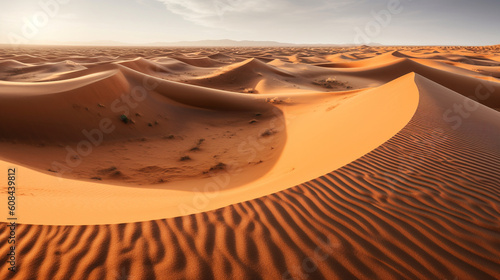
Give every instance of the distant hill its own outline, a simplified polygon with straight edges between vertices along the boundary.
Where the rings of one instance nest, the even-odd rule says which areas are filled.
[[[190,41],[168,42],[157,42],[141,44],[133,44],[116,41],[106,40],[83,42],[55,42],[57,41],[41,43],[34,42],[35,45],[50,45],[55,46],[59,45],[68,46],[124,46],[122,47],[131,46],[167,47],[297,47],[301,46],[316,47],[354,47],[354,44],[304,44],[286,43],[274,41],[257,41],[245,40],[239,41],[235,40],[223,39],[221,40],[208,40]],[[370,46],[383,46],[380,44],[372,43]]]
[[[356,46],[353,44],[314,44],[316,43],[307,44],[287,43],[272,41],[254,41],[246,40],[240,41],[225,39],[221,40],[210,40],[192,41],[170,42],[158,42],[147,44],[145,45],[150,46],[161,46],[184,47],[296,47],[300,46],[323,47],[349,47]],[[381,46],[383,45],[374,43],[370,46]]]
[[[100,40],[102,41],[80,42],[51,42],[42,45],[61,45],[84,46],[144,46],[167,47],[241,47],[264,46],[268,47],[291,46],[296,46],[296,44],[275,42],[276,41],[240,41],[224,39],[225,40],[209,40],[191,41],[169,42],[157,42],[141,44],[135,44],[125,43],[117,41],[108,41]]]
[[[192,46],[217,47],[242,47],[265,46],[269,47],[290,46],[294,46],[297,44],[288,43],[284,43],[272,41],[247,41],[249,40],[240,41],[224,39],[225,40],[211,40],[191,41],[169,42],[157,42],[145,45],[152,46],[169,46],[188,47]]]
[[[105,40],[100,40],[100,41],[80,42],[64,42],[56,43],[54,44],[65,45],[84,46],[125,46],[129,45],[129,44],[117,41]]]

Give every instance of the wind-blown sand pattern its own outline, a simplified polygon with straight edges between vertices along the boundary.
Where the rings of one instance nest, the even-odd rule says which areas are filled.
[[[18,271],[13,279],[500,279],[500,58],[497,47],[473,48],[376,48],[364,47],[347,49],[266,48],[232,49],[70,49],[3,51],[0,55],[1,74],[0,91],[0,117],[16,121],[0,123],[0,167],[19,166]],[[54,160],[64,162],[66,144],[74,148],[82,138],[81,129],[92,129],[106,116],[116,125],[116,130],[104,137],[104,142],[70,172],[62,174],[51,165]],[[159,84],[148,92],[148,97],[127,113],[136,123],[122,124],[110,104],[146,78]],[[201,206],[193,202],[198,190],[215,178],[229,181],[216,193],[207,193],[209,202]],[[263,148],[237,149],[252,136]],[[8,247],[5,241],[0,245],[0,261],[5,264]],[[0,239],[6,241],[8,234],[3,224]],[[11,276],[5,268],[0,273],[2,280]],[[179,161],[186,154],[191,160]]]

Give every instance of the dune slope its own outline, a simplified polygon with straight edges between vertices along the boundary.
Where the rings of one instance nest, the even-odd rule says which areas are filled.
[[[470,121],[493,120],[479,135],[468,133],[476,127],[467,124],[455,130],[439,117],[448,104],[460,100],[460,95],[419,76],[414,76],[420,91],[420,102],[416,114],[406,127],[383,145],[347,166],[296,187],[258,199],[200,214],[149,222],[95,226],[42,226],[20,225],[19,238],[30,241],[20,245],[22,271],[15,276],[19,279],[26,279],[33,275],[46,279],[58,279],[68,275],[78,278],[87,275],[92,279],[110,278],[124,275],[133,279],[158,278],[218,279],[235,277],[241,279],[355,279],[497,279],[500,275],[498,260],[500,249],[499,205],[500,161],[498,134],[494,134],[500,124],[499,113],[479,104]],[[5,256],[6,246],[2,246],[0,255]],[[139,257],[144,261],[130,261]],[[483,135],[497,141],[488,141]],[[4,269],[2,278],[8,276]]]

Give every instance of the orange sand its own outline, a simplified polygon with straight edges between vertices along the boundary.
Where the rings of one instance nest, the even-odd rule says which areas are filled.
[[[366,48],[234,48],[209,49],[107,48],[38,48],[0,51],[0,156],[0,169],[18,167],[18,272],[14,279],[223,279],[500,279],[500,79],[500,58],[497,48],[386,47]],[[82,153],[83,142],[89,133],[97,143],[87,155]],[[1,242],[0,252],[2,264],[6,262],[7,242]],[[8,231],[2,224],[0,240],[7,240]],[[0,270],[0,278],[10,278],[7,268]],[[120,122],[122,113],[134,122]],[[0,182],[6,182],[6,172],[0,173]],[[0,200],[7,201],[5,188]],[[68,148],[80,153],[68,155]]]

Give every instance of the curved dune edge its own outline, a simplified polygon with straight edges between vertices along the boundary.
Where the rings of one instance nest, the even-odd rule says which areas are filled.
[[[500,190],[500,146],[500,114],[479,104],[473,114],[458,128],[443,120],[442,114],[451,104],[462,101],[460,95],[422,77],[416,75],[415,80],[419,88],[420,98],[416,114],[402,130],[381,146],[357,160],[333,172],[292,188],[264,197],[208,212],[176,218],[129,224],[90,226],[44,226],[22,225],[18,226],[19,250],[19,271],[13,279],[61,279],[69,275],[76,279],[217,279],[466,279],[488,280],[500,278]],[[6,260],[7,244],[3,242],[0,249],[1,262]],[[8,270],[1,270],[0,277],[6,279]],[[6,239],[7,231],[1,231],[0,238]]]
[[[96,72],[83,76],[77,77],[70,80],[62,81],[57,81],[41,83],[16,82],[0,81],[0,94],[5,95],[26,96],[30,96],[59,93],[84,87],[87,85],[94,84],[100,81],[113,76],[119,72],[115,69],[111,70]]]
[[[277,192],[318,177],[341,167],[371,151],[385,142],[404,127],[413,116],[418,105],[418,90],[414,82],[414,74],[409,74],[378,88],[358,93],[353,97],[334,94],[311,94],[301,97],[294,94],[294,106],[283,105],[284,118],[274,120],[270,126],[286,128],[287,141],[278,161],[267,174],[249,183],[242,183],[250,174],[230,171],[211,178],[168,183],[154,189],[114,186],[59,178],[21,167],[18,172],[19,200],[23,207],[19,207],[20,224],[61,225],[111,224],[153,220],[203,212],[250,200]],[[254,148],[250,138],[249,143],[243,143],[239,148],[242,157],[248,157],[251,162]],[[6,168],[13,164],[0,160],[0,168]],[[285,99],[286,94],[279,97]]]

